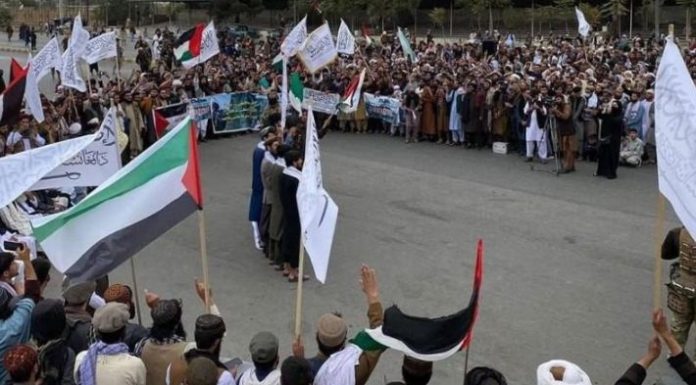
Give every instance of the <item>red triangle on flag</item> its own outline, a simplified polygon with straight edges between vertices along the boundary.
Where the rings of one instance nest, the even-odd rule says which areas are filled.
[[[162,137],[166,131],[166,130],[169,125],[169,120],[156,110],[153,110],[155,132],[157,137],[158,138]]]
[[[182,182],[189,194],[200,209],[203,209],[203,198],[202,194],[199,162],[198,145],[197,139],[198,137],[198,130],[195,122],[191,122],[190,127],[189,152],[189,158],[186,170],[182,180]]]
[[[24,73],[26,73],[26,69],[19,64],[13,57],[11,61],[10,72],[10,83],[11,83]]]

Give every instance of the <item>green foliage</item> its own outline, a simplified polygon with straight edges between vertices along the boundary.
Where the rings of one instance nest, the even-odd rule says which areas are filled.
[[[431,21],[435,26],[441,28],[444,36],[444,25],[446,21],[448,16],[448,11],[443,8],[434,8],[428,14]]]
[[[601,13],[600,9],[587,3],[580,3],[579,6],[580,9],[584,14],[587,21],[590,25],[598,25],[601,20]]]
[[[676,0],[676,4],[690,9],[696,9],[696,0]]]
[[[211,8],[216,18],[221,19],[229,18],[233,16],[238,17],[242,14],[244,14],[253,19],[264,10],[264,5],[263,0],[212,0]]]
[[[622,16],[627,15],[629,11],[628,7],[626,5],[626,0],[607,0],[601,7],[601,13],[604,17],[611,18],[615,20]]]
[[[11,24],[13,18],[11,13],[9,9],[3,6],[0,6],[0,27],[5,28],[9,25]]]

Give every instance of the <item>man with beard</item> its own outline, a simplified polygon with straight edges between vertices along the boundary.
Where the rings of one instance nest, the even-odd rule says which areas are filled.
[[[183,356],[171,363],[169,382],[170,385],[180,385],[184,383],[189,363],[195,359],[201,357],[209,359],[214,362],[218,370],[218,385],[235,385],[234,377],[225,365],[220,362],[220,352],[223,339],[226,331],[226,327],[222,318],[216,315],[210,314],[205,314],[198,317],[196,321],[196,328],[195,332],[196,348],[188,351]]]
[[[287,167],[283,172],[279,179],[279,189],[281,204],[283,208],[284,217],[283,226],[283,236],[281,244],[281,252],[283,261],[289,265],[288,273],[288,278],[289,282],[296,282],[300,278],[306,280],[310,278],[308,276],[298,277],[299,251],[300,244],[301,228],[298,208],[296,196],[300,178],[303,161],[303,156],[298,150],[291,150],[285,154],[285,160]]]
[[[157,300],[151,307],[151,314],[153,322],[149,337],[138,344],[134,352],[136,356],[140,356],[144,363],[147,370],[146,379],[146,385],[159,384],[164,384],[169,364],[180,357],[184,352],[187,345],[185,332],[181,321],[182,313],[181,301],[175,300]]]
[[[133,102],[133,95],[130,91],[123,94],[124,101],[120,105],[120,111],[124,119],[127,132],[129,136],[129,140],[130,158],[133,159],[143,151],[143,133],[145,130],[145,126],[140,108],[137,104]]]

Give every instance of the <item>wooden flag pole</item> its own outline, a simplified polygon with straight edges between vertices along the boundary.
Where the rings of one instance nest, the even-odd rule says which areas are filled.
[[[304,258],[305,250],[301,239],[300,244],[299,259],[298,268],[299,270],[297,278],[298,282],[297,291],[296,303],[295,316],[295,338],[300,338],[302,330],[301,324],[302,320],[302,308],[303,292],[304,270]]]
[[[133,294],[135,301],[136,311],[139,325],[142,326],[142,319],[140,306],[139,295],[139,291],[136,277],[135,268],[135,256],[133,256],[129,259],[130,261],[131,273],[132,277],[133,287]]]
[[[663,263],[661,257],[661,243],[664,230],[665,216],[665,196],[658,192],[657,207],[657,212],[654,235],[654,270],[653,293],[653,305],[654,309],[661,309],[662,289]]]
[[[210,313],[211,309],[211,305],[209,295],[209,277],[208,264],[207,247],[206,236],[205,221],[204,212],[201,208],[198,212],[199,231],[200,243],[200,248],[202,264],[203,276],[203,281],[205,289],[205,295],[204,293],[205,303],[205,309],[206,313]]]
[[[666,204],[664,195],[660,192],[658,192],[656,218],[654,236],[654,262],[653,299],[653,305],[654,309],[660,309],[662,297],[661,293],[663,269],[661,257],[661,244],[664,231],[665,215],[665,208]],[[674,39],[674,24],[669,24],[669,38]]]

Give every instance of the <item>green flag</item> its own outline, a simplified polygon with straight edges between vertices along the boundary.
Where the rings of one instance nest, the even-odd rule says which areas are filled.
[[[297,112],[301,113],[302,109],[301,105],[303,100],[304,86],[300,78],[299,73],[293,72],[290,76],[290,82],[289,86],[290,90],[288,97],[290,104]]]
[[[413,63],[417,62],[417,58],[413,50],[412,49],[408,40],[404,34],[401,28],[399,26],[398,31],[398,37],[405,57],[406,57]]]

